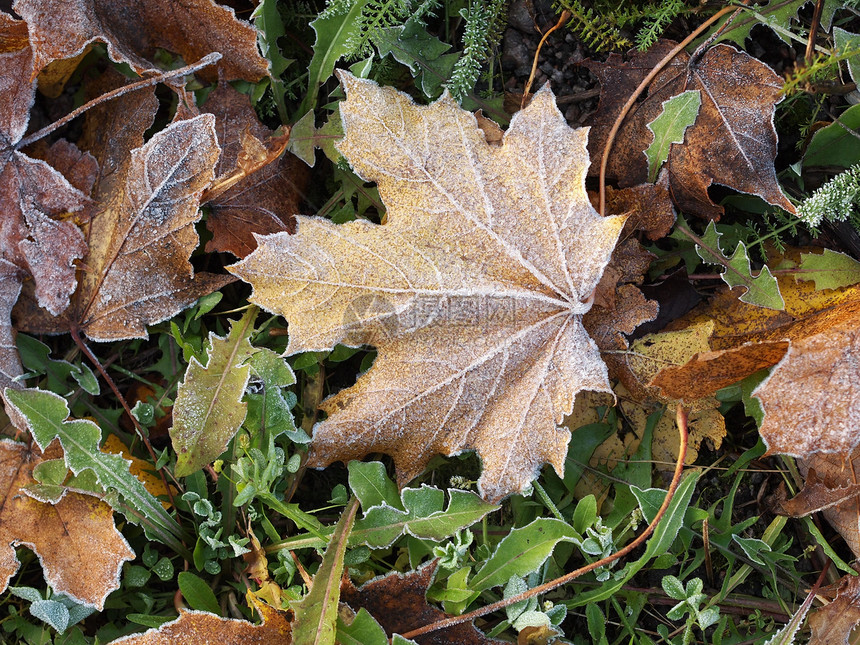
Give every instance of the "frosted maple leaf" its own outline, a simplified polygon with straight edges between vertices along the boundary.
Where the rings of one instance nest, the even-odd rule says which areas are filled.
[[[493,501],[526,488],[545,462],[562,474],[570,433],[559,425],[581,390],[610,391],[606,368],[581,322],[623,225],[624,217],[600,217],[589,203],[583,184],[588,165],[587,130],[567,126],[548,88],[539,91],[527,108],[515,115],[500,145],[489,144],[474,115],[461,109],[447,94],[429,106],[418,106],[405,94],[340,72],[348,99],[340,103],[345,135],[338,148],[361,178],[376,182],[388,214],[384,226],[360,220],[338,225],[320,217],[298,217],[296,234],[281,233],[259,238],[259,249],[230,270],[255,287],[251,301],[288,319],[290,338],[285,355],[330,349],[337,345],[375,345],[379,353],[372,368],[351,387],[325,400],[321,406],[329,417],[316,425],[309,464],[317,467],[379,451],[393,456],[401,485],[420,473],[434,455],[476,450],[484,467],[478,487],[485,498]]]

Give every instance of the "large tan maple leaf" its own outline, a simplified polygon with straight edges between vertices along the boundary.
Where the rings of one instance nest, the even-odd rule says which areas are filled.
[[[337,344],[377,346],[375,365],[353,385],[322,403],[328,418],[315,426],[310,462],[315,467],[380,451],[393,456],[401,485],[420,473],[434,455],[476,450],[484,465],[478,489],[492,501],[524,489],[547,461],[561,474],[570,434],[558,425],[571,410],[578,390],[609,391],[606,369],[581,320],[622,228],[623,217],[600,217],[590,205],[584,189],[587,131],[568,128],[548,88],[537,93],[529,107],[515,115],[501,145],[489,145],[473,114],[460,109],[448,95],[428,106],[416,106],[406,94],[340,73],[348,98],[340,105],[345,135],[338,148],[362,178],[376,182],[387,209],[387,223],[381,226],[359,220],[339,226],[319,217],[298,217],[296,234],[279,233],[259,238],[257,250],[230,270],[254,286],[252,301],[287,318],[291,335],[286,354],[330,349]]]

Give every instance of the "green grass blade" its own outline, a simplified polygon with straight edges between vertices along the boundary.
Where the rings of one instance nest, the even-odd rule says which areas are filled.
[[[311,645],[334,645],[335,641],[340,591],[340,583],[348,540],[359,504],[358,499],[354,498],[345,509],[336,527],[308,593],[303,599],[291,604],[296,616],[293,625],[293,642]]]

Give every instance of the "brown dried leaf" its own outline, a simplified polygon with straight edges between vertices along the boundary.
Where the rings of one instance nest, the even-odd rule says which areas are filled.
[[[175,122],[125,157],[112,146],[110,137],[97,139],[91,149],[102,164],[100,177],[96,185],[97,209],[86,229],[89,247],[74,304],[62,318],[46,321],[25,310],[18,314],[19,328],[34,331],[63,331],[78,327],[94,340],[115,340],[147,336],[146,326],[171,317],[200,297],[226,284],[232,278],[201,273],[195,276],[188,258],[199,242],[194,226],[200,215],[198,207],[200,195],[212,178],[219,152],[212,115],[201,115],[193,119]],[[149,118],[148,110],[142,109],[134,115],[133,125],[113,130],[123,142],[138,141]]]
[[[636,285],[641,285],[654,257],[632,235],[642,231],[651,239],[662,237],[671,229],[675,216],[665,185],[665,173],[657,184],[647,184],[623,190],[608,189],[607,206],[609,213],[628,217],[621,236],[624,241],[618,244],[596,290],[593,308],[583,317],[584,328],[602,351],[626,350],[629,345],[626,336],[632,334],[639,326],[656,318],[659,310],[656,302],[646,298]],[[616,354],[609,354],[605,358],[611,377],[616,378],[621,365]],[[596,201],[596,195],[590,195],[592,201]]]
[[[668,173],[664,171],[660,175],[656,183],[647,183],[617,190],[611,186],[606,186],[606,203],[608,212],[614,214],[627,214],[628,218],[622,237],[634,231],[642,231],[652,241],[665,237],[671,230],[677,218],[672,204],[668,183]]]
[[[860,484],[854,483],[832,487],[818,477],[814,468],[808,468],[803,489],[799,493],[789,500],[781,501],[779,513],[791,517],[802,517],[840,505],[860,495]]]
[[[435,560],[405,574],[394,571],[356,588],[348,577],[343,578],[339,599],[357,613],[362,607],[369,612],[383,628],[389,637],[395,634],[404,634],[412,630],[449,617],[446,613],[428,603],[426,599],[426,591],[432,583],[439,561]],[[447,645],[454,643],[461,645],[501,645],[501,641],[488,638],[470,622],[439,630],[414,638],[421,645]]]
[[[33,276],[38,303],[56,316],[68,306],[69,296],[75,287],[74,260],[82,256],[85,250],[84,238],[74,224],[53,219],[61,214],[80,210],[90,203],[87,197],[73,186],[59,173],[43,161],[32,159],[14,148],[26,130],[35,89],[34,84],[21,81],[31,70],[32,57],[24,22],[15,20],[6,14],[0,14],[0,56],[4,62],[0,84],[5,89],[0,95],[0,257]]]
[[[635,104],[619,130],[609,160],[608,175],[617,179],[621,187],[647,182],[647,161],[643,152],[654,139],[647,125],[662,112],[662,103],[685,90],[701,90],[702,105],[695,123],[687,129],[684,145],[672,145],[667,162],[670,189],[674,203],[680,210],[711,219],[718,219],[724,210],[709,199],[707,192],[712,183],[722,184],[741,192],[758,195],[768,202],[793,213],[795,209],[781,191],[775,175],[776,135],[773,125],[773,109],[782,98],[782,79],[763,63],[728,45],[721,44],[707,50],[701,57],[693,60],[683,51],[650,83],[646,99]],[[594,158],[601,158],[610,129],[622,107],[638,84],[675,43],[662,41],[646,52],[633,52],[626,63],[616,53],[604,63],[588,61],[584,64],[599,77],[602,97],[593,120],[589,148]]]
[[[765,413],[760,432],[770,454],[787,454],[806,459],[816,452],[835,453],[850,453],[860,442],[860,396],[857,365],[860,360],[860,307],[852,307],[845,318],[823,331],[792,342],[784,357],[766,380],[761,383],[752,394],[760,400]]]
[[[81,151],[78,147],[64,139],[59,139],[46,150],[45,161],[66,178],[70,184],[86,195],[91,195],[94,186],[99,174],[99,167],[97,161],[90,153]]]
[[[112,508],[97,498],[68,491],[56,505],[37,501],[23,492],[21,488],[35,483],[32,470],[43,460],[63,458],[59,442],[53,442],[42,455],[34,448],[4,438],[0,444],[0,543],[3,547],[0,557],[0,591],[4,591],[20,565],[13,546],[25,545],[38,555],[47,581],[55,591],[68,594],[82,603],[102,610],[107,596],[120,586],[120,573],[124,562],[134,559],[135,555],[123,536],[114,526]]]
[[[268,63],[257,51],[257,32],[250,24],[236,18],[232,9],[218,5],[211,0],[185,0],[180,4],[167,0],[74,0],[58,3],[48,0],[16,0],[14,8],[28,23],[34,51],[33,79],[52,61],[76,56],[90,43],[97,40],[107,44],[109,57],[116,62],[127,62],[139,75],[159,70],[153,60],[158,47],[181,55],[188,65],[212,52],[223,53],[218,65],[227,80],[244,79],[255,83],[268,73]],[[204,78],[214,81],[217,72],[211,69],[198,72]]]
[[[797,460],[798,469],[808,484],[813,487],[811,493],[823,488],[834,492],[811,495],[805,494],[803,490],[796,497],[781,504],[786,512],[794,514],[813,512],[812,506],[829,499],[838,498],[844,491],[845,499],[822,509],[822,513],[829,523],[843,538],[855,557],[860,557],[860,497],[849,495],[860,480],[860,448],[849,454],[815,454],[807,460]],[[814,477],[810,478],[811,471],[815,473]]]
[[[676,367],[672,366],[664,368],[649,382],[649,386],[659,387],[664,397],[690,401],[713,395],[718,390],[734,383],[759,370],[773,366],[783,358],[789,346],[787,341],[769,342],[746,344],[738,348],[699,353],[695,354],[687,363]]]
[[[206,252],[228,252],[243,259],[258,246],[253,234],[263,235],[283,231],[295,232],[294,216],[298,211],[310,173],[307,165],[290,153],[282,153],[285,142],[271,141],[273,133],[259,122],[248,98],[222,81],[204,105],[204,110],[215,115],[218,137],[222,152],[216,171],[220,182],[222,177],[230,177],[240,166],[243,138],[260,146],[263,157],[256,166],[249,168],[239,182],[209,201],[210,214],[206,223],[213,236],[206,246]],[[260,142],[275,144],[274,149],[263,146]]]
[[[310,462],[315,467],[380,451],[394,456],[401,485],[417,475],[434,455],[476,450],[485,468],[478,486],[487,500],[495,500],[525,488],[546,461],[562,472],[569,432],[556,426],[572,410],[575,394],[582,389],[609,391],[606,369],[580,322],[625,220],[620,217],[600,218],[588,202],[584,189],[586,131],[568,128],[548,89],[538,92],[529,107],[515,116],[501,146],[489,146],[473,115],[462,110],[447,96],[427,107],[416,106],[405,94],[341,73],[348,99],[340,105],[347,137],[338,146],[361,177],[377,182],[389,219],[382,227],[361,220],[338,226],[319,218],[298,218],[296,235],[276,234],[261,239],[257,251],[230,269],[255,287],[252,301],[289,319],[290,337],[287,353],[329,349],[339,343],[354,346],[373,344],[379,349],[375,364],[356,384],[322,403],[329,418],[316,426]]]
[[[647,299],[638,288],[630,284],[622,284],[616,288],[612,303],[609,307],[594,306],[583,318],[583,325],[600,349],[609,351],[627,349],[628,343],[626,336],[630,334],[643,323],[654,319],[657,314],[657,303]],[[605,358],[611,373],[614,373],[613,367],[618,359],[608,354]]]
[[[292,645],[290,614],[281,612],[255,599],[249,592],[248,599],[263,617],[263,624],[256,625],[244,620],[226,619],[203,611],[182,611],[177,619],[167,623],[156,629],[151,629],[140,634],[133,634],[112,641],[107,645]]]
[[[847,575],[840,579],[837,594],[834,601],[812,612],[809,616],[808,623],[812,633],[808,645],[849,645],[849,638],[853,629],[860,623],[860,576]]]
[[[30,107],[34,99],[35,85],[26,81],[32,68],[32,54],[28,39],[26,24],[0,12],[0,58],[3,64],[0,73],[0,169],[0,388],[12,385],[11,379],[21,374],[21,368],[14,342],[10,312],[18,297],[23,281],[30,277],[29,285],[38,304],[56,315],[65,309],[76,286],[74,261],[85,253],[86,247],[83,236],[73,222],[59,220],[63,214],[80,210],[89,204],[88,198],[45,162],[33,159],[17,150],[16,146],[26,130]]]

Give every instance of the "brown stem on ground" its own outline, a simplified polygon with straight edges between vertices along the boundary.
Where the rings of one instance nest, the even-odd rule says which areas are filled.
[[[131,421],[136,432],[146,447],[154,464],[159,460],[146,434],[131,410],[125,398],[119,390],[115,382],[97,358],[83,340],[77,327],[73,325],[70,328],[70,335],[75,343],[89,360],[96,368],[119,401]],[[168,483],[162,467],[158,471],[168,495],[171,505],[176,506],[171,487]],[[178,516],[177,521],[181,523]]]
[[[67,115],[19,141],[14,148],[21,149],[46,136],[95,106],[128,93],[154,85],[179,76],[185,76],[217,62],[221,57],[220,52],[213,52],[193,64],[117,88],[98,97],[84,104]]]
[[[439,621],[400,635],[407,639],[416,637],[434,631],[471,621],[477,618],[555,589],[593,570],[610,564],[622,558],[644,543],[657,527],[669,506],[680,482],[686,456],[688,439],[687,424],[689,411],[679,404],[677,408],[676,417],[680,441],[678,458],[672,480],[663,502],[654,518],[648,526],[638,537],[616,552],[609,556],[588,564],[576,570],[522,593],[491,604],[471,612]]]
[[[560,28],[571,16],[570,10],[564,10],[560,16],[556,24],[545,33],[538,44],[533,60],[533,64],[529,78],[525,86],[521,102],[520,109],[524,108],[528,100],[530,90],[536,74],[540,52],[545,42],[551,33]]]
[[[815,7],[810,27],[808,39],[803,61],[808,66],[812,61],[815,45],[815,39],[819,26],[824,3],[824,0],[816,0]]]
[[[603,217],[606,213],[606,172],[609,154],[620,127],[634,103],[657,75],[675,56],[700,35],[722,16],[732,11],[739,12],[743,9],[732,6],[723,8],[703,23],[667,54],[649,73],[636,88],[622,108],[608,135],[601,162],[599,177],[599,212]]]

